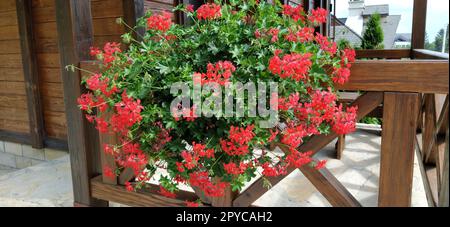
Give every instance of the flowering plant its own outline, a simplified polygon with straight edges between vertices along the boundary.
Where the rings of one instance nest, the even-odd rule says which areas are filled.
[[[101,61],[102,73],[89,76],[83,82],[89,90],[78,99],[80,108],[86,112],[86,118],[95,124],[100,133],[112,133],[118,136],[119,144],[102,144],[104,152],[114,157],[118,170],[104,165],[104,174],[114,177],[126,168],[134,169],[136,180],[125,183],[128,190],[143,187],[159,167],[167,169],[167,174],[159,175],[160,193],[169,197],[175,197],[180,183],[186,183],[201,190],[206,196],[222,196],[226,187],[231,187],[233,191],[237,191],[258,174],[265,178],[286,174],[287,167],[299,167],[303,165],[312,165],[319,169],[325,165],[324,161],[313,161],[310,151],[298,151],[297,147],[313,135],[326,134],[332,130],[340,134],[349,133],[355,129],[356,108],[344,109],[336,104],[337,96],[333,85],[345,83],[349,79],[351,63],[356,59],[352,49],[338,50],[335,43],[315,31],[315,27],[327,20],[327,10],[315,8],[308,13],[300,6],[295,7],[278,4],[273,5],[255,0],[241,1],[231,0],[228,4],[208,3],[194,11],[192,6],[181,5],[175,8],[184,12],[193,22],[190,26],[172,24],[170,13],[150,14],[138,21],[138,26],[144,26],[148,29],[138,42],[130,33],[121,36],[128,47],[124,52],[117,43],[107,43],[103,49],[91,48],[91,54]],[[194,100],[183,96],[183,101],[174,101],[178,94],[170,90],[174,83],[181,83],[193,89],[197,85],[216,84],[200,93],[200,102],[216,96],[213,90],[228,87],[239,89],[232,84],[249,82],[276,82],[278,91],[258,96],[270,98],[269,106],[277,111],[277,118],[281,123],[268,128],[260,125],[268,116],[202,116],[212,103],[185,107],[184,102]],[[288,153],[279,154],[267,148],[274,144],[282,144],[290,149]],[[251,112],[250,103],[243,107],[246,113]]]

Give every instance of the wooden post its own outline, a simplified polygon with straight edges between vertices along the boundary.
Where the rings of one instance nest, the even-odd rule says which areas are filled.
[[[87,121],[78,107],[77,100],[84,90],[80,84],[81,76],[79,71],[74,72],[65,70],[65,66],[72,64],[76,66],[80,66],[80,61],[89,59],[89,49],[93,42],[91,7],[91,0],[55,0],[57,29],[59,42],[61,69],[64,93],[65,108],[68,130],[68,144],[70,155],[72,179],[75,204],[89,206],[105,206],[109,203],[91,198],[90,187],[90,179],[101,172],[100,158],[98,142],[99,138],[94,126]]]
[[[385,207],[388,206],[410,206],[411,202],[411,197],[413,174],[414,150],[415,135],[418,111],[419,107],[419,93],[406,93],[386,92],[384,98],[383,124],[380,169],[379,192],[379,206]]]
[[[123,0],[123,4],[124,22],[129,26],[133,28],[137,25],[137,20],[145,15],[144,2],[144,0]],[[139,40],[145,33],[145,29],[146,28],[143,27],[136,29],[137,34],[133,34],[136,39]],[[130,32],[130,30],[127,26],[125,31]]]
[[[445,143],[444,163],[443,172],[441,187],[439,193],[438,206],[441,207],[448,207],[449,205],[449,128],[447,124]]]
[[[414,0],[413,12],[412,33],[411,48],[414,49],[424,49],[425,45],[426,24],[427,4],[427,0]]]
[[[18,24],[21,43],[22,62],[26,89],[28,113],[31,139],[31,145],[35,148],[40,149],[44,147],[44,124],[42,107],[39,86],[39,80],[37,60],[35,49],[33,30],[33,26],[31,10],[32,5],[31,0],[16,0],[16,5]]]

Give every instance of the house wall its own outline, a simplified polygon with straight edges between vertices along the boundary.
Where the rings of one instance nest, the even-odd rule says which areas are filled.
[[[1,0],[0,3],[0,132],[2,130],[21,133],[29,133],[29,125],[26,93],[24,81],[24,76],[22,66],[22,59],[18,26],[15,0]]]
[[[42,102],[44,118],[44,125],[46,137],[55,139],[66,140],[67,134],[67,128],[64,105],[62,80],[60,74],[61,68],[59,56],[58,39],[56,24],[55,0],[32,0],[32,15],[33,27],[36,51],[38,67],[40,92]]]
[[[16,0],[0,0],[0,143],[0,151],[2,151],[2,160],[15,160],[17,167],[31,165],[31,160],[26,158],[35,158],[33,163],[45,160],[43,153],[45,149],[35,150],[30,148],[30,131],[24,75],[22,60],[20,39],[16,7]],[[31,0],[32,25],[39,80],[39,87],[44,119],[44,132],[46,141],[58,142],[57,148],[62,149],[67,146],[67,129],[61,73],[60,53],[58,45],[58,38],[56,20],[55,0]],[[117,18],[124,17],[123,8],[123,0],[91,0],[91,11],[93,19],[93,30],[94,46],[102,47],[107,42],[121,42],[120,36],[125,32],[125,27],[116,23]],[[156,1],[145,1],[145,9],[160,12],[164,10],[170,11],[173,7],[173,0],[160,0]],[[36,151],[34,157],[26,157],[30,150]]]

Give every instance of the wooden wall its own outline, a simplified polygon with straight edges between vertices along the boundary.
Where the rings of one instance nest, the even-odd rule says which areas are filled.
[[[32,10],[33,32],[37,59],[39,78],[39,85],[44,118],[45,138],[67,141],[67,127],[64,104],[61,71],[61,67],[59,55],[56,21],[55,0],[32,0]],[[29,136],[30,130],[27,107],[27,101],[22,64],[21,50],[16,8],[16,0],[0,0],[0,131],[21,133]],[[102,48],[106,42],[121,42],[120,36],[125,32],[125,27],[116,23],[117,18],[124,17],[123,0],[91,0],[91,10],[93,22],[94,45]],[[160,13],[164,10],[170,11],[173,7],[174,0],[144,0],[145,9]]]
[[[150,0],[146,0],[144,4],[145,4],[145,8],[146,10],[150,10],[153,12],[162,12],[163,10],[170,11],[173,9],[174,0],[160,0],[154,1]]]
[[[23,133],[29,133],[29,127],[26,92],[24,84],[24,78],[22,66],[22,62],[20,42],[16,10],[15,0],[1,0],[0,3],[0,130]]]
[[[45,130],[47,137],[52,138],[66,140],[67,134],[67,127],[64,109],[64,104],[62,84],[60,72],[61,68],[59,57],[58,42],[58,38],[56,26],[55,0],[32,0],[32,9],[33,27],[35,39],[36,52],[37,56],[39,72],[41,97],[43,106]]]

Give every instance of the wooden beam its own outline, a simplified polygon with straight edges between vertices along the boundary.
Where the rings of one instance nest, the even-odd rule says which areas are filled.
[[[371,58],[390,59],[395,59],[410,58],[411,54],[411,50],[407,49],[388,49],[384,50],[356,50],[356,58],[360,59],[362,58],[366,58],[373,59]]]
[[[438,206],[443,207],[448,207],[449,205],[449,128],[447,124],[447,127],[445,141],[444,164],[443,168],[443,172],[441,186],[439,193],[439,197]]]
[[[133,28],[137,25],[137,20],[145,15],[144,2],[144,0],[123,0],[123,4],[124,22],[129,26]],[[136,29],[137,34],[133,34],[136,39],[139,40],[144,36],[145,32],[145,27],[141,27]],[[127,32],[131,32],[129,28],[126,25],[125,28]]]
[[[159,189],[159,187],[155,185],[149,185],[150,189],[143,189],[136,192],[131,192],[126,190],[124,186],[106,184],[102,182],[101,176],[92,179],[91,184],[92,196],[98,199],[110,201],[132,206],[145,207],[181,207],[186,206],[186,201],[194,201],[198,199],[198,198],[194,193],[185,191],[180,191],[177,195],[177,199],[168,198],[161,195],[156,194]]]
[[[308,165],[306,165],[299,168],[303,174],[330,203],[334,207],[361,207],[361,205],[354,197],[336,178],[326,167],[320,170],[316,170]]]
[[[390,206],[411,206],[411,198],[413,174],[414,153],[417,117],[419,109],[419,93],[406,93],[386,92],[384,98],[383,128],[382,135],[380,170],[379,191],[379,206],[383,207]]]
[[[357,120],[360,120],[383,102],[383,92],[367,92],[361,96],[350,105],[353,106],[358,106]],[[260,178],[244,191],[234,200],[233,205],[236,206],[245,207],[249,206],[266,192],[269,190],[264,187],[264,180]],[[314,155],[335,139],[338,135],[332,132],[331,134],[325,135],[314,136],[307,142],[301,145],[297,150],[304,151],[312,151]],[[268,178],[273,187],[282,180],[286,176],[279,176],[277,177],[272,177]],[[287,175],[296,169],[294,168],[288,168]]]
[[[26,91],[29,122],[32,147],[39,149],[44,148],[44,120],[41,100],[39,88],[39,78],[36,51],[34,41],[32,15],[32,5],[31,0],[16,0],[16,5],[18,24],[20,37],[22,61]]]
[[[412,32],[411,48],[414,49],[424,49],[425,45],[426,24],[427,6],[427,0],[414,0],[413,11]]]
[[[70,156],[73,188],[75,202],[89,206],[106,206],[108,202],[97,200],[91,197],[90,190],[90,179],[101,172],[101,168],[99,155],[98,134],[93,125],[88,122],[78,107],[76,99],[84,92],[84,88],[80,84],[81,80],[79,71],[74,72],[65,70],[64,66],[73,65],[79,66],[80,61],[90,59],[89,50],[93,43],[93,38],[91,8],[91,0],[67,0],[65,1],[55,0],[56,18],[58,38],[58,43],[60,52],[61,72],[63,84],[66,117],[67,121],[68,137],[68,144]]]
[[[424,94],[423,99],[424,97],[424,104],[425,104],[423,113],[424,117],[424,124],[422,134],[422,148],[423,154],[422,160],[427,164],[433,163],[433,164],[437,163],[435,158],[438,150],[436,139],[436,124],[437,120],[436,117],[435,94]]]
[[[429,59],[444,60],[448,60],[449,58],[449,54],[447,53],[442,53],[440,52],[423,49],[414,49],[412,50],[411,51],[411,58],[416,59]]]
[[[448,94],[449,90],[449,68],[448,61],[442,60],[371,60],[363,61],[359,60],[352,66],[350,80],[345,85],[336,85],[337,89],[344,90],[386,91],[399,92],[412,92],[423,93]]]

